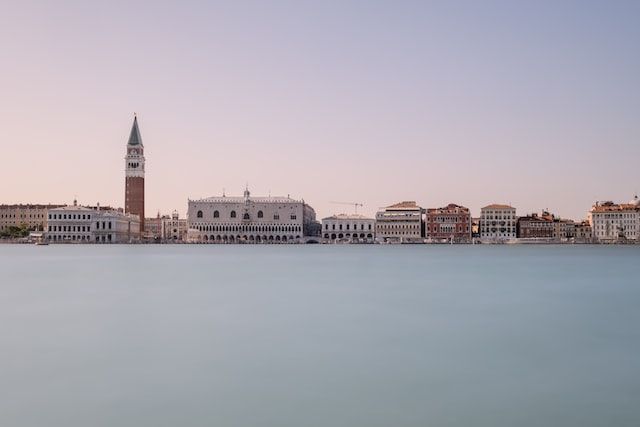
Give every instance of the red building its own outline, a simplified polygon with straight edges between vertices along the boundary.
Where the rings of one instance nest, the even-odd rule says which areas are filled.
[[[454,204],[450,204],[445,207],[427,209],[425,228],[427,238],[433,240],[452,240],[456,242],[467,242],[471,240],[472,232],[472,223],[470,211],[468,208]]]
[[[145,188],[144,184],[145,170],[145,165],[144,150],[136,116],[134,120],[127,146],[125,182],[125,213],[131,213],[139,216],[140,220],[140,230],[144,233],[145,209]]]

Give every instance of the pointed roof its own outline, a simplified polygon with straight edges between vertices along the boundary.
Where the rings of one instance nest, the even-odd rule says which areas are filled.
[[[128,142],[128,145],[138,145],[142,146],[142,140],[140,132],[138,127],[137,116],[134,116],[134,119],[130,135]]]

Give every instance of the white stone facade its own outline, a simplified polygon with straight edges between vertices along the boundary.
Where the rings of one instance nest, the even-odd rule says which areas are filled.
[[[508,205],[492,204],[481,209],[480,224],[480,236],[482,240],[491,241],[506,241],[516,238],[516,223],[517,225],[516,209]]]
[[[186,240],[187,236],[188,227],[188,223],[186,218],[179,218],[178,213],[174,211],[171,217],[163,217],[161,220],[161,239],[164,241],[181,241]]]
[[[100,210],[96,208],[75,205],[52,209],[48,211],[48,221],[46,233],[47,240],[52,243],[130,243],[140,240],[140,225],[139,218],[135,215],[124,214],[123,212],[114,210]]]
[[[625,204],[616,204],[612,202],[599,202],[595,204],[589,214],[590,221],[592,228],[593,239],[599,242],[615,242],[624,240],[631,241],[636,241],[640,240],[640,201],[636,196],[633,200]]]
[[[189,241],[193,242],[222,243],[289,243],[302,242],[316,223],[314,210],[303,201],[285,197],[251,197],[247,189],[242,197],[213,197],[197,200],[189,200],[187,217],[189,230]]]
[[[404,243],[419,243],[424,241],[422,232],[423,226],[423,217],[424,209],[412,201],[405,201],[386,207],[384,210],[377,212],[375,229],[376,239],[383,242]]]
[[[339,214],[322,219],[322,236],[324,242],[335,242],[337,241],[357,243],[373,243],[375,238],[375,219],[356,214],[349,215],[347,214]]]

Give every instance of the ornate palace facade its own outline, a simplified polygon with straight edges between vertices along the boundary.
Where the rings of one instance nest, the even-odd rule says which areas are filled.
[[[238,243],[301,242],[305,236],[315,235],[318,226],[314,210],[302,200],[297,200],[286,197],[252,197],[247,189],[242,197],[213,197],[197,200],[188,200],[188,240],[193,242]]]
[[[426,237],[432,240],[446,240],[458,242],[469,242],[471,239],[472,229],[470,209],[452,203],[444,207],[427,209],[425,221],[425,229]]]

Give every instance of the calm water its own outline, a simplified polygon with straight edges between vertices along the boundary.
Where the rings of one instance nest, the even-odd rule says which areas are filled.
[[[272,427],[340,426],[640,426],[640,247],[354,246],[34,246],[0,245],[0,426],[266,426]]]

